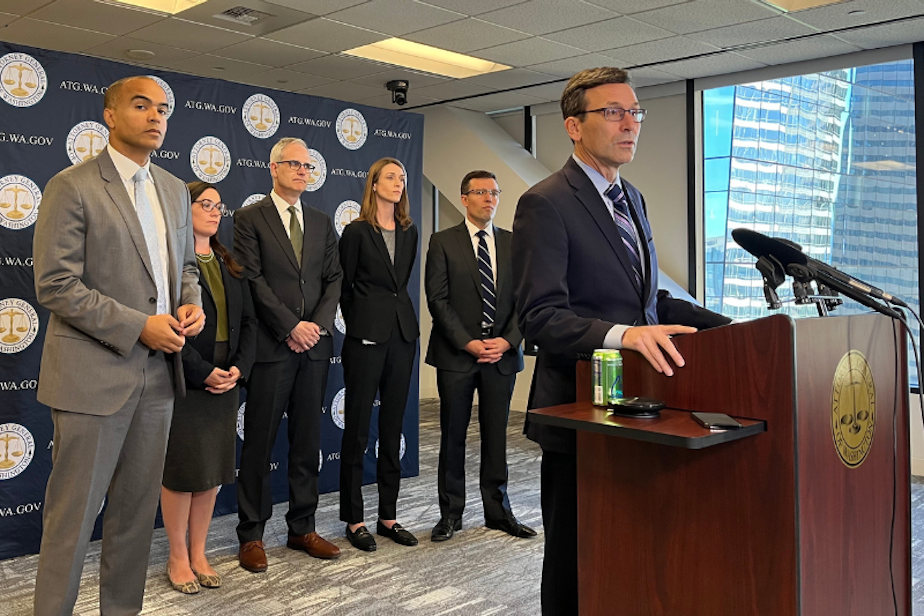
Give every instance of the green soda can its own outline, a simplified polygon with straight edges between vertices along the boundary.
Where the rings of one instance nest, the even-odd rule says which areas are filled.
[[[591,359],[592,365],[592,404],[599,406],[605,406],[607,403],[607,390],[604,385],[603,376],[603,363],[606,349],[598,349],[594,351]]]
[[[623,397],[623,362],[620,351],[615,350],[607,350],[604,355],[603,362],[603,380],[606,391],[606,405],[615,404],[616,400]]]

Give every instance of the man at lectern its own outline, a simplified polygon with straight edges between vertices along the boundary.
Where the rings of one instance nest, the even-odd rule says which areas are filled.
[[[563,168],[521,195],[515,216],[512,248],[513,276],[521,333],[539,347],[528,408],[541,408],[575,401],[575,366],[578,354],[589,354],[598,348],[633,349],[644,355],[656,370],[670,376],[674,371],[670,361],[681,367],[684,363],[669,337],[729,323],[729,319],[658,290],[658,264],[642,193],[620,177],[620,167],[633,159],[646,110],[641,109],[627,72],[617,68],[587,69],[573,76],[562,93],[561,106],[566,131],[574,144],[574,152]],[[577,614],[577,511],[575,431],[528,422],[524,433],[542,446],[541,497],[546,544],[542,580],[542,612],[544,616]]]

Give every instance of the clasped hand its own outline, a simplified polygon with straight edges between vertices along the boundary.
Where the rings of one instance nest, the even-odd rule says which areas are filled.
[[[201,307],[191,304],[187,304],[178,308],[176,317],[169,314],[161,314],[149,316],[140,335],[140,342],[151,349],[168,353],[177,353],[182,350],[187,336],[196,336],[203,330],[205,322],[205,316]]]
[[[499,361],[505,352],[512,347],[507,340],[501,337],[482,340],[472,340],[463,348],[476,358],[478,363],[495,363]]]
[[[305,321],[300,321],[291,331],[286,340],[287,344],[292,351],[296,353],[301,353],[307,351],[317,344],[320,339],[321,331],[320,327],[316,323]]]
[[[215,367],[209,376],[205,379],[206,390],[214,394],[220,394],[232,389],[241,377],[241,372],[236,366],[232,366],[226,371]]]

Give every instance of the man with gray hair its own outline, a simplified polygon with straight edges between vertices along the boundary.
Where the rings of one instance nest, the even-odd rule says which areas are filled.
[[[270,170],[274,190],[262,200],[238,211],[234,218],[234,249],[249,281],[259,322],[256,357],[248,389],[248,400],[244,420],[244,438],[238,480],[240,566],[255,573],[267,570],[262,531],[271,515],[270,458],[283,413],[287,408],[289,445],[288,464],[289,502],[286,518],[288,527],[287,546],[321,559],[338,558],[341,550],[315,533],[315,513],[318,502],[318,488],[321,411],[333,349],[333,327],[342,278],[336,235],[329,216],[300,202],[314,167],[304,140],[284,137],[271,149]]]

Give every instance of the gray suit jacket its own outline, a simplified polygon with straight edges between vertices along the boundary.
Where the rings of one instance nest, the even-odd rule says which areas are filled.
[[[110,415],[122,408],[143,376],[143,367],[150,351],[138,339],[148,317],[156,313],[156,289],[148,252],[136,211],[106,149],[98,157],[59,172],[46,186],[34,234],[34,270],[37,301],[51,312],[47,329],[39,378],[38,401],[55,409],[94,415]],[[150,169],[164,216],[169,257],[169,307],[174,316],[178,307],[185,304],[201,305],[192,229],[189,191],[182,181],[152,163]],[[186,395],[181,358],[179,353],[172,357],[176,395]]]

